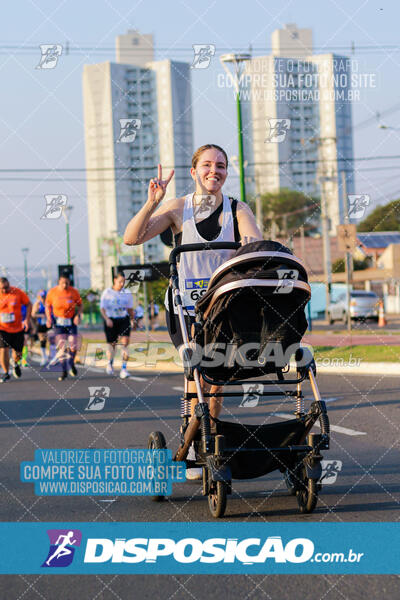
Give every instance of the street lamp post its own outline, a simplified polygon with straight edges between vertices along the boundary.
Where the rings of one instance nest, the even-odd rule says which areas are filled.
[[[71,212],[71,211],[73,207],[71,206],[64,206],[63,209],[62,214],[64,218],[66,225],[66,234],[67,256],[67,264],[70,265],[71,263],[70,240],[70,234],[69,217],[67,213],[67,212]]]
[[[324,276],[325,280],[326,294],[325,318],[328,320],[328,313],[331,300],[332,282],[332,271],[330,241],[330,224],[328,210],[328,200],[326,190],[326,182],[337,182],[337,174],[331,169],[329,173],[325,163],[323,148],[324,142],[331,142],[336,145],[336,137],[328,136],[330,137],[313,137],[308,139],[309,142],[317,144],[318,152],[317,182],[320,184],[321,202],[321,224],[323,244]]]
[[[148,302],[148,297],[147,282],[143,280],[143,294],[144,314],[144,318],[146,337],[146,341],[149,342],[149,327]],[[140,259],[142,264],[146,264],[146,249],[144,244],[141,244],[140,249]]]
[[[29,248],[22,248],[22,251],[24,259],[24,272],[25,286],[25,290],[27,294],[28,292],[29,287],[28,280],[28,270],[27,259],[27,255],[29,251]]]
[[[241,110],[240,93],[239,81],[242,73],[243,72],[244,62],[251,58],[251,54],[247,53],[242,53],[240,54],[225,54],[220,57],[220,61],[224,69],[232,81],[236,92],[236,104],[238,127],[238,140],[240,188],[240,194],[242,202],[246,202],[245,178],[244,173],[243,139],[242,114]],[[234,74],[233,76],[227,65],[229,63],[233,63]]]
[[[112,230],[111,233],[113,236],[112,240],[113,244],[114,260],[116,265],[118,265],[120,260],[119,251],[118,244],[119,246],[119,237],[118,230]]]

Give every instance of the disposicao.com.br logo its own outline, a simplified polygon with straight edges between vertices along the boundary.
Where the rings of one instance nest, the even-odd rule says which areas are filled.
[[[47,557],[41,567],[66,567],[70,565],[74,557],[75,548],[80,546],[82,538],[82,534],[80,530],[75,529],[69,530],[65,529],[52,529],[47,531],[50,543],[50,546]]]
[[[241,539],[216,537],[203,540],[191,537],[176,540],[168,538],[117,538],[113,539],[105,538],[91,538],[87,540],[84,558],[84,563],[156,563],[167,558],[181,564],[200,563],[240,563],[244,565],[261,564],[271,560],[277,563],[336,562],[360,562],[363,553],[357,553],[351,549],[347,552],[324,553],[320,552],[314,554],[315,549],[313,541],[307,538],[293,538],[284,545],[281,536],[270,536],[266,538],[247,538]]]

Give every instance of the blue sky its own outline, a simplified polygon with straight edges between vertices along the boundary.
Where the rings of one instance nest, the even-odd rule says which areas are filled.
[[[65,1],[21,1],[7,4],[0,41],[0,71],[2,79],[2,93],[0,97],[0,125],[1,169],[33,168],[84,168],[84,154],[82,99],[82,64],[113,60],[115,36],[131,28],[154,35],[157,59],[170,58],[192,62],[192,43],[215,43],[217,55],[231,49],[264,48],[266,55],[272,31],[290,22],[313,29],[314,46],[351,56],[358,61],[359,72],[376,74],[377,87],[361,90],[361,100],[353,104],[353,125],[358,124],[399,102],[400,51],[386,49],[398,42],[399,7],[396,1],[369,2],[358,0],[293,1],[249,0],[244,3],[220,0],[158,2],[129,0]],[[8,266],[11,277],[22,264],[21,247],[30,247],[29,262],[36,270],[65,260],[64,222],[41,220],[45,194],[67,194],[73,209],[71,219],[71,242],[74,261],[81,264],[82,272],[87,270],[88,254],[84,172],[66,174],[68,180],[32,182],[24,179],[41,177],[36,173],[4,173],[0,174],[1,231],[0,242],[0,265]],[[221,69],[216,55],[209,70],[193,70],[193,102],[195,146],[211,141],[226,147],[229,154],[237,154],[235,108],[231,92],[216,87],[217,76]],[[374,202],[385,202],[400,195],[400,185],[394,168],[400,161],[381,160],[358,164],[357,192],[370,194]],[[355,157],[398,154],[400,131],[379,129],[377,120],[372,119],[371,124],[355,128]],[[56,68],[48,71],[35,69],[40,57],[39,44],[54,43],[65,45],[68,39],[70,45],[89,49],[63,53]],[[400,110],[381,118],[386,125],[400,128]],[[235,189],[236,181],[232,176],[229,192]],[[19,46],[20,50],[9,50],[4,46]],[[56,179],[47,171],[42,178]],[[356,46],[354,54],[350,54],[351,42]]]

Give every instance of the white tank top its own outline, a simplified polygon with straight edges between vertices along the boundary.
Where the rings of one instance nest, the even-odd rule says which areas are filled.
[[[180,255],[180,262],[178,268],[179,286],[184,307],[190,315],[194,315],[194,307],[198,299],[206,292],[210,278],[217,268],[233,256],[236,250],[208,250],[197,252],[185,252]],[[182,237],[181,244],[206,243],[210,242],[201,236],[197,229],[193,211],[193,200],[194,194],[188,194],[185,199],[183,215]],[[219,235],[212,242],[235,241],[233,218],[229,197],[223,195],[222,225]],[[165,307],[169,308],[166,294]],[[176,306],[173,311],[177,313]]]

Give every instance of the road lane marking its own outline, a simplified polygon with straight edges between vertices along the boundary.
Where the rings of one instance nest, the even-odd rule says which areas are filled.
[[[366,435],[366,432],[362,432],[347,428],[335,425],[330,425],[330,429],[333,431],[347,435],[351,436],[355,436]],[[287,413],[275,413],[272,415],[277,417],[284,418],[292,418],[295,416],[294,415]],[[318,421],[315,424],[319,427],[321,426],[320,425]]]
[[[80,366],[88,371],[90,371],[98,373],[103,373],[104,375],[108,375],[107,374],[104,368],[89,366],[91,367],[86,367],[83,365]],[[139,381],[146,381],[149,379],[144,377],[134,376],[133,377],[132,375],[125,379]],[[115,378],[121,379],[117,376],[119,375],[114,375]],[[110,375],[107,377],[114,377],[112,376]]]
[[[322,396],[322,400],[327,403],[336,401],[340,399],[341,398],[336,397],[332,397],[324,398]],[[313,400],[315,399],[313,398],[312,398]]]
[[[172,388],[173,390],[177,391],[184,392],[184,387],[178,386],[176,386]]]

